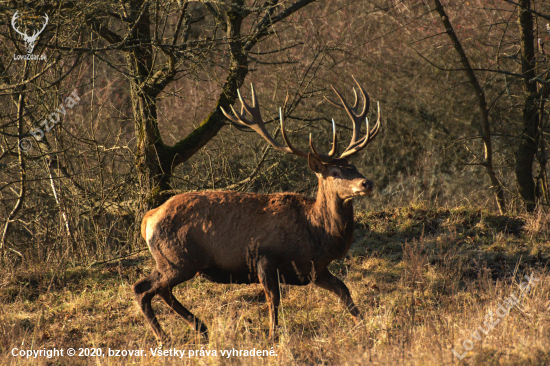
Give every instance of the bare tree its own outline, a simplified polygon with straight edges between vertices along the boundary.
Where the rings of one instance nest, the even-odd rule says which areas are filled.
[[[155,207],[167,197],[158,194],[171,188],[170,181],[173,169],[187,160],[216,135],[226,122],[220,111],[220,107],[228,108],[235,100],[237,90],[243,83],[249,71],[250,53],[258,43],[276,32],[275,25],[315,0],[302,0],[293,2],[275,1],[254,2],[249,5],[242,1],[227,1],[203,2],[203,15],[194,18],[190,13],[191,1],[182,1],[176,10],[174,2],[153,3],[141,0],[112,5],[101,2],[87,7],[85,23],[106,42],[106,50],[122,53],[127,61],[125,67],[116,67],[117,71],[125,74],[130,83],[132,106],[136,137],[136,162],[145,208]],[[162,139],[159,128],[157,98],[177,77],[211,60],[212,55],[225,58],[220,65],[225,76],[219,96],[209,115],[185,138],[172,145],[167,145]],[[211,24],[201,31],[201,38],[192,37],[194,23]],[[176,28],[168,25],[176,19]]]
[[[443,6],[439,0],[434,0],[435,8],[439,15],[453,46],[458,54],[462,65],[471,85],[473,86],[479,106],[481,117],[481,123],[478,124],[484,146],[484,156],[478,163],[484,167],[491,181],[492,187],[495,193],[498,207],[501,213],[506,212],[506,203],[502,186],[496,174],[493,164],[493,152],[491,132],[491,127],[485,93],[482,88],[478,80],[466,54],[455,32],[448,16]]]

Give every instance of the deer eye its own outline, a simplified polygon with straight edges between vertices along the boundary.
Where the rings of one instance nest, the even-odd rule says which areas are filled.
[[[340,177],[340,175],[338,171],[332,171],[331,176],[334,177]]]

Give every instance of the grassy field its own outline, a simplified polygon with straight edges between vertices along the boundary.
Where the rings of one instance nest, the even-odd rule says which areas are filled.
[[[198,278],[176,287],[174,294],[210,327],[210,339],[206,341],[198,336],[159,299],[153,305],[165,330],[173,337],[171,343],[163,345],[162,351],[172,350],[172,355],[152,356],[159,346],[133,298],[131,284],[152,270],[152,260],[147,251],[118,261],[63,271],[40,264],[18,269],[0,269],[0,364],[88,365],[173,364],[322,364],[326,365],[403,364],[425,365],[454,364],[485,365],[550,365],[550,271],[550,217],[546,214],[501,216],[472,208],[436,209],[420,204],[404,208],[358,214],[355,242],[347,258],[331,263],[330,270],[345,281],[364,316],[364,321],[356,325],[335,296],[313,286],[299,287],[281,286],[280,335],[276,342],[267,340],[268,326],[267,303],[259,285],[220,285]],[[23,350],[50,350],[63,349],[65,355],[48,358],[44,352],[36,358],[12,355]],[[80,348],[101,349],[104,357],[78,356]],[[141,355],[109,356],[109,350],[141,351]],[[254,356],[244,355],[259,350],[272,351],[272,355]],[[76,357],[65,356],[71,346],[76,350]],[[186,350],[181,359],[179,350]]]

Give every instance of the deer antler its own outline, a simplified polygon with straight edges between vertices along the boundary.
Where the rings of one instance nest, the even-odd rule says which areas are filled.
[[[266,128],[260,112],[259,106],[257,103],[257,97],[253,86],[251,83],[252,102],[252,106],[246,103],[242,98],[239,90],[237,90],[238,96],[241,103],[241,112],[237,113],[231,105],[230,107],[234,115],[228,113],[220,106],[222,112],[227,118],[233,122],[242,124],[251,128],[261,136],[271,145],[275,148],[286,153],[292,154],[308,159],[308,153],[294,147],[287,136],[285,126],[282,108],[279,108],[280,119],[282,136],[287,146],[280,145],[269,133]],[[309,143],[313,153],[323,161],[328,161],[332,159],[336,151],[337,138],[334,120],[333,121],[333,146],[328,155],[319,154],[314,147],[311,134],[310,135]],[[244,111],[253,116],[251,120],[246,119]]]
[[[232,105],[230,107],[234,115],[229,114],[221,106],[220,108],[223,114],[232,122],[241,124],[250,127],[266,140],[270,145],[279,150],[284,152],[306,158],[308,157],[308,153],[294,147],[287,136],[282,109],[279,109],[282,136],[287,146],[280,145],[269,133],[261,116],[256,94],[253,85],[251,85],[252,101],[252,107],[244,101],[239,90],[237,90],[238,96],[241,103],[241,112],[237,113]],[[359,114],[357,110],[358,104],[358,98],[357,93],[354,88],[355,100],[351,107],[338,91],[332,87],[342,103],[335,102],[325,97],[330,103],[345,110],[352,120],[353,124],[353,132],[350,144],[340,156],[342,158],[349,156],[358,152],[367,146],[374,138],[378,134],[380,127],[380,108],[378,102],[378,117],[377,122],[371,131],[369,128],[369,122],[366,116],[369,110],[370,100],[368,95],[354,77],[353,78],[358,87],[362,97],[365,102],[362,110]],[[312,153],[324,162],[328,162],[333,159],[337,149],[337,137],[334,119],[332,119],[333,137],[332,148],[327,155],[318,153],[313,143],[312,135],[309,136],[309,143]],[[367,132],[365,136],[358,140],[360,134],[361,124],[363,118],[365,119]],[[245,119],[245,111],[252,116],[251,120]]]
[[[16,11],[13,16],[12,19],[12,28],[19,34],[25,38],[27,37],[26,33],[19,31],[16,25],[16,20],[19,19],[18,12],[19,11]]]
[[[350,106],[338,91],[331,85],[332,88],[342,103],[335,102],[325,96],[325,99],[332,104],[346,111],[353,123],[353,131],[351,141],[349,145],[339,157],[342,158],[352,155],[366,147],[374,138],[378,133],[380,129],[380,107],[378,102],[378,118],[376,123],[372,130],[369,130],[369,122],[366,116],[369,110],[370,104],[370,100],[369,96],[353,76],[352,77],[359,89],[361,95],[364,101],[364,105],[362,111],[358,114],[358,96],[354,87],[353,89],[355,100],[352,106]],[[366,121],[366,136],[359,140],[357,139],[361,129],[361,123],[364,118]]]
[[[46,13],[44,17],[45,21],[40,31],[35,31],[33,32],[33,36],[31,38],[37,37],[43,31],[47,25],[49,20],[49,18],[47,14]]]

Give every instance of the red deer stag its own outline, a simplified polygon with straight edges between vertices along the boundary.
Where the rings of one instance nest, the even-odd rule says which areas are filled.
[[[305,285],[311,282],[337,295],[357,321],[361,316],[345,284],[328,270],[327,266],[335,259],[344,257],[351,246],[354,227],[352,198],[371,194],[374,182],[364,178],[345,158],[365,148],[380,131],[380,110],[378,106],[378,120],[371,131],[368,126],[369,96],[354,78],[364,102],[363,110],[358,114],[358,97],[355,91],[355,102],[351,107],[337,90],[333,88],[341,103],[326,99],[332,104],[345,110],[354,123],[351,142],[344,152],[336,159],[337,141],[333,119],[333,147],[327,155],[317,153],[310,136],[311,154],[293,147],[286,134],[283,116],[280,109],[281,132],[286,146],[281,145],[267,131],[261,116],[257,99],[253,87],[251,107],[239,96],[242,106],[239,114],[231,106],[234,116],[222,111],[229,120],[252,128],[277,150],[307,159],[309,167],[318,176],[318,190],[316,199],[293,193],[259,194],[224,191],[208,191],[184,193],[173,197],[159,207],[146,213],[142,221],[141,230],[157,266],[148,277],[137,282],[133,288],[137,301],[158,339],[165,337],[151,306],[151,299],[157,294],[193,328],[207,336],[207,327],[178,301],[171,291],[175,286],[199,274],[212,281],[220,283],[261,283],[269,303],[270,337],[274,336],[278,322],[278,308],[280,300],[279,282],[294,285]],[[366,119],[366,135],[359,139],[361,124]],[[253,117],[246,120],[244,111]]]

